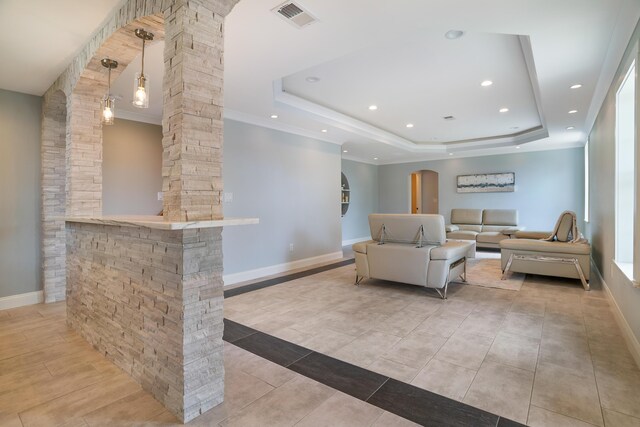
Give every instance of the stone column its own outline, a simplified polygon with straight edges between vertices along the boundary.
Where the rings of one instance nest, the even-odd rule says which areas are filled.
[[[223,25],[224,17],[238,0],[176,0],[172,6],[165,11],[165,59],[163,137],[163,170],[164,214],[166,219],[173,221],[206,220],[223,218],[220,196],[223,188],[222,169],[223,124],[222,120],[223,86]]]
[[[41,130],[41,210],[42,232],[42,277],[45,302],[52,302],[65,300],[65,223],[63,219],[65,215],[65,176],[66,118],[67,120],[66,97],[61,91],[57,91],[46,95],[43,101],[43,106]]]
[[[100,112],[100,101],[107,89],[107,84],[101,76],[95,79],[82,78],[70,96],[69,103],[66,149],[66,215],[71,216],[96,216],[102,214],[102,132]],[[87,83],[83,80],[92,80]]]

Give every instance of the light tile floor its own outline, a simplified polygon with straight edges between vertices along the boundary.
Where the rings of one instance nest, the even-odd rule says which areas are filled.
[[[585,292],[577,281],[528,276],[520,292],[457,284],[450,286],[448,301],[440,300],[433,290],[373,280],[354,286],[354,266],[350,265],[227,299],[225,303],[225,317],[240,323],[331,356],[532,426],[640,426],[640,371],[628,350],[605,295],[594,280],[591,292]]]
[[[0,427],[53,426],[174,426],[181,425],[162,405],[117,367],[102,356],[74,332],[66,327],[65,318],[66,307],[64,303],[42,304],[15,309],[0,311]],[[416,424],[319,383],[225,342],[225,402],[187,425],[192,426],[396,426],[415,426]]]

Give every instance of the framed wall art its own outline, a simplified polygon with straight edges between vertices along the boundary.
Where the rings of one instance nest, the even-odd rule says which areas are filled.
[[[515,173],[511,172],[507,172],[505,173],[477,174],[469,175],[461,175],[457,176],[457,193],[463,193],[488,192],[515,192]]]

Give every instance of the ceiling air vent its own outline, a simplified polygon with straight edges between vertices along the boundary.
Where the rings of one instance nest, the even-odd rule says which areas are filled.
[[[451,120],[455,120],[455,117],[450,115],[448,116],[444,116],[443,119],[446,120],[450,121]]]
[[[276,7],[273,11],[288,22],[297,27],[297,28],[301,28],[306,26],[317,21],[310,13],[305,10],[298,4],[294,2],[287,2]]]

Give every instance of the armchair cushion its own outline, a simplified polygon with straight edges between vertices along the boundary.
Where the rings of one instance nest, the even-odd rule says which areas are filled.
[[[467,255],[470,247],[470,242],[449,241],[444,245],[431,249],[430,256],[430,260],[442,260],[459,259]]]
[[[457,231],[460,229],[459,226],[451,224],[445,226],[445,230],[447,233],[455,231]]]
[[[352,245],[352,248],[354,252],[358,253],[367,254],[367,246],[371,243],[376,243],[376,242],[372,240],[368,240],[368,241],[359,242]]]

